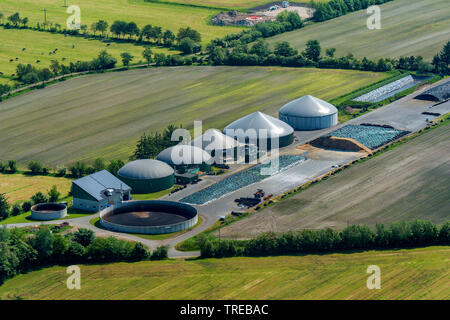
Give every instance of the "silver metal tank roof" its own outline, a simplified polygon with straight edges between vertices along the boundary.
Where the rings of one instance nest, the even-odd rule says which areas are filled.
[[[168,148],[159,153],[156,159],[164,162],[171,165],[187,165],[207,163],[211,163],[212,159],[210,155],[205,151],[200,148],[194,146],[188,145],[184,145],[180,144]]]
[[[226,126],[223,132],[226,134],[228,129],[234,130],[241,129],[245,131],[249,129],[256,129],[254,130],[266,129],[268,137],[276,136],[281,137],[286,136],[291,134],[295,131],[291,126],[284,122],[278,119],[258,111],[237,120]]]
[[[310,95],[305,95],[286,104],[279,110],[280,114],[291,116],[300,117],[320,117],[329,115],[337,113],[338,111],[335,106],[325,101]]]
[[[240,144],[236,140],[229,136],[225,135],[217,129],[209,129],[202,135],[198,137],[191,141],[192,146],[200,147],[204,150],[208,151],[217,150],[225,150],[232,149],[238,146]]]
[[[161,161],[150,159],[142,159],[133,161],[126,164],[118,171],[118,175],[122,177],[135,180],[139,180],[156,179],[166,177],[174,174],[174,169],[167,164]]]

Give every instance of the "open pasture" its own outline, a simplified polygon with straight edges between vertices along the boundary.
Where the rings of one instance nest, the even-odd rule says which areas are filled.
[[[122,66],[120,54],[123,52],[128,52],[134,56],[132,63],[135,63],[141,60],[145,64],[145,60],[142,56],[143,46],[127,43],[118,43],[112,42],[108,45],[104,42],[98,40],[86,39],[79,37],[66,37],[61,34],[54,34],[43,32],[29,30],[7,29],[0,28],[0,40],[2,44],[0,47],[0,70],[6,76],[10,76],[16,72],[16,68],[18,64],[30,64],[41,68],[50,66],[51,60],[56,60],[63,64],[67,65],[71,62],[91,60],[98,55],[100,51],[105,50],[117,59],[117,66]],[[155,53],[161,52],[167,54],[179,53],[174,51],[170,51],[166,48],[152,47],[152,51]],[[56,54],[51,54],[56,48],[58,49]],[[3,78],[6,82],[9,79]]]
[[[4,193],[8,197],[8,202],[12,204],[19,201],[29,200],[31,196],[40,191],[45,194],[51,189],[53,185],[56,185],[58,190],[61,194],[61,197],[66,197],[71,187],[72,180],[64,177],[58,177],[35,175],[31,175],[19,173],[13,174],[4,174],[0,173],[0,193]]]
[[[141,0],[98,0],[94,1],[84,0],[79,0],[74,3],[68,3],[79,5],[81,16],[81,24],[90,27],[92,23],[102,19],[106,21],[111,25],[115,20],[134,21],[140,27],[149,24],[171,30],[175,33],[182,27],[190,27],[200,32],[204,44],[215,38],[224,36],[230,33],[235,33],[243,29],[239,27],[221,27],[210,25],[209,21],[212,16],[220,12],[220,10],[207,8],[176,5],[164,3],[148,2]],[[29,18],[29,25],[44,24],[44,15],[43,8],[47,8],[47,22],[56,23],[66,27],[66,20],[72,15],[66,12],[67,8],[63,6],[64,0],[53,1],[55,0],[2,0],[1,8],[0,10],[6,17],[18,11],[21,16]]]

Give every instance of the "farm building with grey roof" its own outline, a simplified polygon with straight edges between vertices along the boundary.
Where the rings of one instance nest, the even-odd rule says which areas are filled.
[[[124,201],[130,200],[131,187],[126,184],[110,173],[105,170],[103,170],[73,181],[71,190],[73,197],[73,208],[86,211],[96,212],[101,210],[110,205],[116,205]]]

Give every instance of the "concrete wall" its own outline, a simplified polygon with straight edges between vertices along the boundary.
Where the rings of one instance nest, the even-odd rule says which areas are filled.
[[[31,216],[33,220],[47,221],[52,220],[56,220],[65,217],[67,214],[67,208],[68,207],[64,206],[64,209],[59,210],[50,212],[42,212],[33,210],[33,208],[37,207],[38,206],[34,206],[31,210]]]
[[[297,117],[286,115],[279,113],[279,119],[285,122],[291,126],[296,130],[302,131],[317,130],[331,127],[337,125],[338,121],[338,113],[321,117],[310,117],[312,118],[304,117]]]
[[[144,203],[142,204],[148,203],[153,201],[129,201],[118,205],[109,207],[105,209],[100,212],[100,222],[102,226],[109,230],[120,232],[128,233],[143,234],[163,234],[176,232],[185,230],[190,228],[196,225],[198,221],[198,213],[192,218],[188,220],[175,224],[162,226],[128,226],[115,224],[102,219],[103,216],[118,208],[122,208],[134,203]],[[179,203],[174,203],[174,204],[191,207],[195,210],[196,209],[185,204]],[[156,200],[152,202],[165,202]]]

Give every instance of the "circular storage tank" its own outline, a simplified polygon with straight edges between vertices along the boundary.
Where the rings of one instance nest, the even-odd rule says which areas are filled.
[[[205,151],[200,148],[194,146],[188,145],[176,145],[166,149],[159,153],[156,159],[165,163],[173,167],[180,166],[191,166],[196,165],[200,166],[202,171],[208,171],[212,162],[211,156]]]
[[[118,172],[119,179],[132,188],[132,192],[139,194],[152,193],[171,188],[174,184],[174,171],[170,166],[163,162],[157,160],[147,159],[143,159],[130,162],[123,166]]]
[[[331,104],[318,98],[308,95],[307,95],[290,102],[283,106],[279,111],[279,119],[285,122],[291,126],[296,130],[315,130],[332,127],[338,124],[338,110]]]
[[[156,200],[154,201],[135,201],[125,202],[117,206],[108,207],[100,212],[100,221],[101,225],[110,230],[128,233],[151,234],[160,234],[178,232],[195,226],[198,220],[198,214],[196,209],[192,206],[180,202]]]
[[[65,204],[57,203],[43,203],[34,205],[31,209],[31,216],[33,220],[43,220],[41,221],[56,220],[65,217],[67,214],[67,207]]]
[[[280,120],[258,111],[237,120],[226,126],[223,131],[225,134],[237,139],[241,143],[252,143],[251,132],[252,130],[256,135],[258,148],[260,145],[262,139],[266,139],[267,150],[271,150],[271,138],[279,137],[279,146],[280,148],[288,145],[292,143],[294,139],[294,129],[286,123]]]

